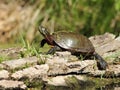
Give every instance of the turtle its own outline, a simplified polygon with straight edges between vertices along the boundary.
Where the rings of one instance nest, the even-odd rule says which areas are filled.
[[[52,34],[49,33],[47,29],[47,28],[44,27],[40,25],[38,31],[39,29],[39,31],[42,35],[45,38],[41,41],[40,46],[41,47],[42,47],[47,43],[48,45],[52,45],[53,47],[46,53],[49,54],[54,54],[56,50],[57,51],[68,51],[75,55],[75,54],[77,55],[79,54],[80,56],[80,54],[89,56],[90,55],[96,56],[95,57],[97,61],[97,65],[99,70],[106,70],[106,69],[108,65],[106,61],[96,52],[95,53],[95,49],[91,41],[85,36],[79,33],[70,32],[60,31],[56,32]]]

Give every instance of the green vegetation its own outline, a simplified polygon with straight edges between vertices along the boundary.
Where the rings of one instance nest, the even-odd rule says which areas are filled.
[[[17,4],[14,8],[18,7],[17,6],[22,8],[21,11],[24,10],[22,11],[29,12],[22,15],[25,16],[28,14],[27,19],[28,20],[19,21],[20,22],[16,25],[18,29],[18,31],[15,27],[15,29],[18,35],[19,31],[23,32],[24,36],[27,40],[31,42],[33,41],[37,42],[41,40],[39,39],[42,38],[37,30],[38,25],[42,25],[48,28],[50,28],[49,29],[51,33],[55,31],[64,30],[68,31],[77,32],[81,33],[89,37],[89,36],[98,34],[102,34],[106,32],[109,32],[119,35],[120,31],[120,1],[118,0],[107,0],[109,1],[103,0],[21,0],[14,1],[14,0],[8,1],[10,0],[5,0],[7,4],[8,3],[12,3],[13,2]],[[19,42],[19,37],[14,36],[14,38],[17,40],[14,42]],[[15,30],[12,29],[10,33]],[[21,16],[18,18],[21,20]],[[11,11],[10,13],[15,13]],[[6,37],[8,36],[7,34]],[[28,9],[29,7],[29,11]]]
[[[37,56],[39,55],[37,50],[36,49],[33,45],[31,46],[27,41],[25,42],[24,40],[24,47],[26,50],[21,52],[20,55],[22,57]]]
[[[36,46],[35,44],[34,46],[34,42],[31,46],[29,42],[24,40],[23,36],[21,36],[21,40],[23,48],[27,49],[25,50],[20,52],[20,56],[21,58],[25,57],[36,56],[39,58],[38,63],[39,64],[44,64],[45,62],[45,61],[41,59],[40,53],[47,52],[46,51],[49,47],[45,45],[46,48],[48,48],[44,50],[44,48],[40,48],[40,46],[38,46],[39,44]],[[30,65],[25,64],[28,66]],[[41,51],[42,51],[43,52],[41,52]],[[25,67],[26,67],[26,66],[25,65]]]
[[[120,26],[116,24],[118,23],[116,22],[120,22],[116,20],[116,16],[120,16],[117,14],[119,13],[120,5],[119,0],[111,0],[107,1],[103,0],[67,0],[45,0],[40,2],[41,3],[40,6],[43,5],[43,7],[41,10],[42,13],[40,13],[37,24],[43,23],[45,20],[45,25],[46,25],[51,28],[55,28],[55,30],[59,30],[63,29],[73,31],[79,32],[84,34],[85,35],[90,36],[96,34],[102,34],[106,32],[111,32],[116,34],[119,33],[117,29]],[[114,26],[113,24],[114,22]],[[52,25],[53,24],[55,25]],[[53,26],[55,27],[52,27]]]
[[[10,60],[11,58],[7,56],[3,55],[0,55],[0,63],[6,60]]]

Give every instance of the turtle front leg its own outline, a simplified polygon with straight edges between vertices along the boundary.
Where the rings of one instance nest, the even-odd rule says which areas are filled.
[[[57,51],[61,50],[61,48],[57,46],[54,46],[54,47],[50,49],[47,53],[48,54],[54,54],[56,50]]]
[[[42,47],[46,44],[44,43],[47,43],[47,40],[45,39],[43,39],[40,43],[40,47]]]

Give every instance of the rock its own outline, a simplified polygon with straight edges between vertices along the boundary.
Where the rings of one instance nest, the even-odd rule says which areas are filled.
[[[78,61],[78,57],[77,57],[73,55],[71,55],[71,53],[67,51],[63,52],[65,51],[61,52],[56,52],[56,54],[55,55],[51,55],[51,57],[46,58],[46,64],[52,65],[58,63],[58,64],[63,63],[71,62]],[[43,57],[42,56],[42,58],[43,58]]]
[[[51,58],[47,58],[46,60],[46,64],[52,65],[56,63],[60,64],[61,63],[65,63],[69,60],[67,58],[56,56],[54,58],[54,56]]]
[[[108,71],[113,72],[114,72],[114,76],[119,77],[120,75],[120,65],[119,64],[117,65],[109,65]]]
[[[61,63],[57,63],[49,64],[49,69],[48,74],[49,76],[53,76],[66,74],[73,73],[77,73],[75,74],[81,73],[81,70],[90,65],[95,65],[96,63],[96,61],[94,60],[86,60],[82,61],[71,62]]]
[[[62,58],[69,62],[78,60],[78,57],[74,56],[76,55],[71,55],[71,52],[65,51],[61,51],[63,52],[56,52],[54,56],[54,57],[58,57],[56,56],[60,57],[60,60]]]
[[[87,67],[92,65],[92,66],[96,65],[96,61],[94,60],[85,60],[83,61],[79,61],[67,63],[66,62],[66,66],[69,67],[69,72],[68,70],[69,74],[71,72],[81,73],[81,69],[82,70]]]
[[[0,80],[3,79],[8,79],[10,74],[7,70],[1,70],[0,73]]]
[[[117,86],[113,89],[116,90],[120,90],[120,86]]]
[[[23,48],[17,48],[19,47],[14,48],[16,47],[12,48],[2,49],[0,49],[0,54],[4,56],[6,56],[13,59],[17,59],[19,57],[20,53],[21,52],[27,50]]]
[[[49,76],[55,76],[64,74],[64,75],[68,73],[69,68],[63,63],[59,64],[61,63],[57,64],[53,64],[49,65],[48,77]]]
[[[67,75],[65,76],[61,76],[51,77],[46,80],[46,81],[48,85],[59,86],[65,86],[72,87],[70,86],[75,85],[77,88],[78,86],[79,85],[83,85],[88,82],[86,81],[88,80],[85,76],[79,75]],[[81,88],[80,90],[82,90]],[[79,83],[79,82],[80,82],[81,83]]]
[[[67,76],[57,76],[46,80],[47,82],[47,84],[57,86],[67,86],[66,81],[65,83],[65,78],[69,77]]]
[[[27,89],[27,87],[24,83],[20,81],[6,80],[0,80],[0,89],[3,90],[23,90]]]
[[[56,52],[55,55],[58,56],[63,57],[67,57],[71,55],[71,53],[67,51],[63,51],[65,52]]]
[[[96,71],[91,71],[88,75],[96,77],[101,77],[102,76],[103,78],[103,74],[104,75],[106,71],[94,70]]]
[[[120,36],[115,39],[115,40],[120,41]]]
[[[93,66],[91,66],[93,67],[89,66],[84,69],[83,70],[81,73],[85,73],[91,76],[98,77],[102,77],[100,76],[104,77],[108,77],[106,78],[113,77],[119,77],[120,75],[120,65],[108,65],[110,66],[106,69],[108,70],[101,70],[103,71],[96,69],[95,70]]]
[[[36,65],[32,67],[27,68],[22,70],[17,71],[11,75],[12,78],[17,80],[24,79],[24,80],[29,79],[30,81],[34,79],[38,79],[37,78],[39,79],[48,77],[47,76],[47,71],[49,70],[49,66],[46,64],[42,65]]]
[[[106,60],[108,63],[120,63],[120,48],[115,51],[108,52],[103,54],[103,58],[104,56]]]
[[[26,65],[29,65],[37,63],[38,60],[37,57],[30,57],[28,58],[24,58],[13,60],[8,61],[4,61],[1,63],[2,67],[2,68],[6,69],[10,69],[10,70],[22,67]]]
[[[0,68],[3,69],[4,67],[0,62]]]
[[[79,57],[77,57],[73,55],[72,55],[68,57],[68,62],[72,62],[80,60],[77,58]]]
[[[79,61],[66,63],[66,67],[67,66],[70,68],[80,67],[78,66],[82,67],[86,67],[88,65],[92,65],[96,63],[96,61],[94,60],[86,60],[82,61]]]
[[[74,80],[72,80],[73,77],[74,79],[74,77],[79,80],[84,81],[86,81],[86,78],[84,76],[80,76],[79,74],[79,76],[75,75],[68,75],[64,76],[58,76],[50,78],[49,78],[46,80],[47,84],[57,86],[68,86],[69,83],[71,83],[71,81],[68,81],[71,79],[73,84],[74,82],[75,84]]]
[[[120,38],[119,40],[120,37],[115,38],[115,35],[114,35],[110,33],[106,33],[102,35],[93,36],[89,38],[93,44],[97,53],[100,53],[98,54],[103,55],[107,53],[111,52],[115,51],[114,52],[119,49],[120,49]]]
[[[87,81],[87,78],[85,76],[79,75],[74,75],[74,77],[75,77],[79,80],[83,81]]]
[[[106,33],[102,35],[99,35],[93,36],[89,38],[92,43],[93,43],[94,47],[98,47],[110,42],[114,40],[115,39],[115,35],[114,35],[110,33]]]
[[[118,50],[120,47],[120,41],[114,40],[110,42],[98,47],[96,47],[96,52],[97,52],[101,55],[105,54],[106,53]]]

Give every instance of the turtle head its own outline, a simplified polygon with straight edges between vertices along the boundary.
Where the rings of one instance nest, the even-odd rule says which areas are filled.
[[[39,32],[45,37],[47,37],[51,34],[46,30],[48,29],[42,26],[39,26]]]
[[[53,45],[53,39],[51,34],[50,36],[50,33],[46,30],[48,29],[42,26],[39,26],[39,32],[44,36],[45,40],[46,40],[47,40],[47,44],[48,43],[51,45]],[[44,42],[45,41],[42,41],[43,45],[42,45],[43,47],[44,43],[46,43],[46,41]],[[43,40],[44,40],[44,39],[43,38]]]

